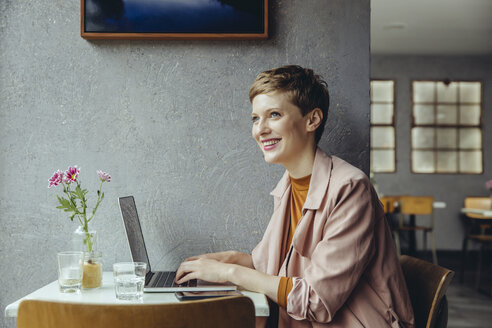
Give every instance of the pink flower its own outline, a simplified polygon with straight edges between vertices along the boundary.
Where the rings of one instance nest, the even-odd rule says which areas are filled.
[[[59,170],[57,170],[49,180],[49,183],[48,188],[58,186],[62,181],[64,174],[64,173]]]
[[[486,188],[492,191],[492,180],[490,180],[485,183]]]
[[[63,177],[63,182],[69,184],[73,182],[76,182],[80,171],[80,170],[76,165],[72,167],[69,167],[67,171],[65,171],[65,173]]]
[[[111,176],[107,173],[100,170],[98,170],[97,173],[98,176],[101,181],[106,182],[110,182],[111,180]]]

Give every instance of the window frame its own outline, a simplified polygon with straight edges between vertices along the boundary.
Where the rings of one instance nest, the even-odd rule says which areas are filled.
[[[410,169],[412,174],[436,174],[459,175],[479,175],[484,173],[484,166],[483,109],[483,88],[484,84],[482,79],[410,79],[410,85],[411,91],[410,96],[411,100],[410,109]],[[437,86],[439,82],[447,84],[452,83],[472,82],[476,83],[480,83],[480,103],[465,103],[460,102],[460,93],[458,88],[456,102],[452,103],[448,102],[439,102],[437,99]],[[434,172],[415,172],[413,164],[415,150],[426,151],[432,151],[434,154]],[[462,170],[460,166],[460,152],[472,152],[475,151],[481,151],[481,172],[475,172]],[[434,94],[434,98],[433,102],[414,102],[414,82],[431,82],[435,83]],[[481,148],[460,148],[460,130],[465,128],[475,128],[479,129],[481,140]],[[416,128],[432,128],[434,132],[433,148],[414,148],[413,130]],[[456,165],[456,171],[438,171],[438,157],[437,155],[439,151],[452,151],[457,154]],[[457,107],[457,124],[449,124],[437,123],[437,117],[438,113],[437,108],[440,105],[452,105]],[[415,121],[414,110],[415,104],[420,105],[429,105],[433,106],[434,124],[417,124]],[[460,111],[461,105],[479,105],[479,120],[478,124],[471,124],[459,123]],[[437,144],[437,130],[447,128],[456,130],[456,148],[440,148]]]
[[[398,144],[396,128],[396,117],[397,113],[396,108],[396,89],[397,84],[396,79],[392,78],[370,78],[370,115],[369,119],[370,125],[370,143],[369,141],[370,148],[370,172],[377,174],[393,174],[397,172],[397,144]],[[372,106],[373,102],[371,94],[371,81],[389,81],[393,82],[393,99],[392,103],[384,102],[374,102],[381,104],[392,104],[393,110],[392,120],[390,124],[372,124]],[[394,147],[379,147],[373,148],[372,143],[372,127],[393,127]],[[393,162],[394,170],[390,171],[373,171],[373,149],[378,150],[393,150],[394,154]]]

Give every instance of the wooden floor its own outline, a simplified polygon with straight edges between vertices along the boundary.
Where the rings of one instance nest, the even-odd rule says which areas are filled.
[[[461,263],[461,256],[460,252],[442,253],[438,253],[438,257],[439,265],[455,271],[455,276],[450,285],[446,294],[448,299],[448,328],[492,328],[492,297],[476,290],[474,286],[476,275],[476,254],[470,254],[469,262],[465,272],[465,279],[463,284],[459,283]],[[489,260],[482,271],[481,284],[482,289],[486,289],[488,293],[492,292],[492,256],[488,254],[484,258]],[[419,254],[420,258],[431,261],[430,253],[425,256]]]
[[[470,327],[479,328],[492,328],[492,298],[479,293],[467,284],[461,285],[458,281],[458,277],[456,277],[449,287],[447,292],[448,304],[448,328],[466,328]]]

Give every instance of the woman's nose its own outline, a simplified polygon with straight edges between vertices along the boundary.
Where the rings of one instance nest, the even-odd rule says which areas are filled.
[[[268,121],[264,119],[260,119],[257,126],[258,130],[258,134],[261,135],[267,133],[269,133],[269,128]]]
[[[261,137],[260,136],[268,134],[272,131],[271,130],[268,119],[262,118],[258,118],[256,122],[254,124],[252,130],[252,134],[255,139],[259,139]]]

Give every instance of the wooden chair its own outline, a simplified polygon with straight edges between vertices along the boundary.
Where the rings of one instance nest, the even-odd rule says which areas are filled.
[[[18,311],[17,328],[131,328],[135,327],[164,328],[183,328],[187,327],[222,328],[236,327],[247,328],[255,328],[255,311],[253,303],[248,297],[231,297],[163,304],[129,304],[119,305],[65,303],[30,300],[25,300],[20,303]]]
[[[468,241],[472,240],[480,244],[476,277],[475,282],[475,288],[478,290],[480,286],[480,279],[483,253],[485,246],[492,243],[492,233],[490,232],[492,224],[492,217],[486,217],[480,214],[466,213],[465,216],[466,232],[463,240],[460,278],[460,282],[464,283],[464,272],[466,265]],[[464,208],[483,209],[492,209],[492,199],[489,197],[466,197],[464,204]]]
[[[410,296],[415,318],[415,328],[443,328],[447,326],[448,308],[445,293],[454,275],[454,272],[445,268],[435,265],[429,262],[405,255],[401,255],[399,259]]]
[[[395,229],[397,229],[398,225],[397,221],[399,220],[396,217],[398,209],[396,205],[398,204],[400,197],[401,196],[384,196],[379,199],[383,206],[385,215],[389,226],[390,226],[392,233],[394,234]]]
[[[395,205],[399,200],[400,197],[398,196],[384,196],[380,198],[381,203],[382,203],[384,208],[384,212],[387,214],[395,213],[396,208]]]
[[[395,242],[398,254],[401,254],[399,234],[400,231],[406,231],[415,234],[416,231],[423,231],[423,247],[425,252],[427,249],[427,233],[430,237],[432,251],[433,263],[437,265],[437,255],[434,234],[434,213],[433,208],[434,198],[430,196],[401,196],[399,200],[400,209],[399,212],[399,224],[394,233]],[[429,217],[429,225],[420,225],[414,224],[415,218],[418,214],[420,216],[425,215]],[[410,216],[410,225],[404,225],[404,216],[406,215]]]

